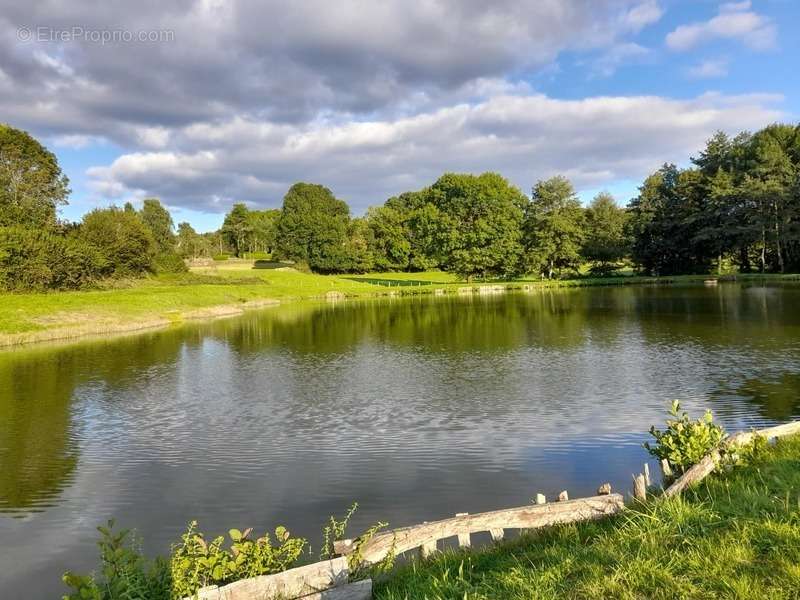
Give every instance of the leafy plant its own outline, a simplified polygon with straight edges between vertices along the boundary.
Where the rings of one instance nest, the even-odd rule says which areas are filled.
[[[261,575],[279,573],[293,566],[301,555],[307,541],[302,538],[292,538],[284,526],[275,529],[275,546],[268,533],[254,541],[249,538],[252,528],[246,530],[230,529],[229,534],[231,542],[229,549],[223,548],[225,538],[221,535],[208,542],[197,529],[197,523],[193,521],[182,536],[182,543],[174,547],[170,566],[173,596],[179,598],[190,596],[200,589],[210,585],[223,585],[230,582]]]
[[[355,539],[353,549],[348,556],[348,567],[351,580],[358,580],[370,576],[375,576],[391,569],[394,564],[396,556],[393,545],[388,555],[376,564],[366,565],[363,558],[363,549],[366,543],[372,539],[380,530],[388,526],[386,522],[378,522],[369,528]],[[320,554],[321,561],[335,557],[334,541],[343,539],[350,520],[358,508],[358,503],[354,502],[342,519],[338,520],[333,516],[329,516],[329,523],[323,529],[323,544]]]
[[[68,572],[63,575],[63,582],[75,592],[64,596],[64,600],[125,600],[130,599],[169,600],[171,583],[168,562],[160,558],[151,563],[144,558],[130,530],[113,531],[114,521],[110,520],[105,527],[97,527],[102,537],[98,543],[101,559],[101,568],[98,576],[91,575],[83,576]]]
[[[667,428],[663,431],[651,426],[650,433],[656,440],[655,446],[645,441],[644,446],[650,454],[660,459],[666,459],[671,467],[677,472],[681,473],[701,460],[708,452],[719,444],[725,436],[725,432],[722,427],[714,423],[712,413],[708,410],[702,418],[692,421],[686,412],[681,412],[680,401],[674,400],[669,413],[674,418],[666,420]]]

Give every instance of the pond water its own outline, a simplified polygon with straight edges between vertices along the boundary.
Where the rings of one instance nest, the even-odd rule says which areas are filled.
[[[680,399],[693,415],[709,407],[729,430],[774,423],[800,416],[800,286],[729,284],[716,286],[587,288],[485,296],[445,296],[287,305],[231,319],[124,338],[0,352],[0,587],[7,598],[54,598],[66,591],[59,579],[65,569],[85,572],[96,566],[95,526],[114,516],[121,526],[137,528],[147,552],[166,552],[192,518],[211,534],[253,525],[258,531],[281,524],[318,544],[323,521],[359,501],[353,534],[381,519],[395,526],[528,503],[539,491],[551,498],[564,488],[574,497],[591,494],[604,480],[625,491],[647,457],[641,445],[651,424],[662,422],[671,399]]]

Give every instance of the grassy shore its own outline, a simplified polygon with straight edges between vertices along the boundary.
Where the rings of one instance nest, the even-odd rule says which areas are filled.
[[[535,536],[524,536],[483,551],[449,551],[436,558],[402,567],[376,588],[375,600],[477,600],[482,599],[583,598],[648,599],[671,598],[800,598],[800,436],[782,439],[752,464],[723,475],[712,476],[681,497],[648,502],[607,521],[559,527]]]
[[[132,331],[178,324],[186,321],[236,315],[245,310],[283,302],[331,296],[364,297],[391,294],[433,293],[437,289],[453,292],[479,286],[482,282],[467,283],[448,273],[436,272],[412,273],[381,273],[353,276],[314,275],[283,268],[254,268],[252,262],[230,261],[209,267],[194,269],[187,275],[154,277],[126,282],[118,282],[104,289],[70,292],[0,294],[0,346]],[[496,282],[512,288],[560,287],[701,281],[707,276],[687,276],[667,278],[626,277],[618,277],[544,281],[532,277],[509,282]]]

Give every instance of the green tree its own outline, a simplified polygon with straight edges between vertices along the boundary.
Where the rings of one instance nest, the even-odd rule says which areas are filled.
[[[442,175],[425,193],[427,202],[439,211],[434,238],[443,259],[443,266],[469,279],[475,277],[509,277],[519,272],[523,253],[521,229],[527,198],[504,178],[497,173],[485,173],[477,176],[468,174],[450,174]]]
[[[525,218],[524,227],[526,262],[529,271],[551,278],[556,273],[565,269],[576,270],[580,267],[581,248],[585,234],[584,212],[571,184],[566,178],[559,176],[546,180],[537,182],[533,189],[532,199]]]
[[[222,227],[220,231],[225,240],[233,250],[238,258],[247,248],[247,242],[252,230],[249,219],[249,211],[244,203],[236,203],[225,217]]]
[[[582,253],[584,258],[593,263],[592,271],[602,274],[607,274],[615,270],[628,251],[628,240],[625,232],[626,224],[626,212],[617,205],[613,197],[609,193],[603,192],[595,197],[586,211],[586,234],[583,242]]]
[[[211,246],[207,238],[197,233],[193,227],[187,222],[183,222],[178,225],[178,230],[176,238],[176,250],[180,257],[194,259],[203,256],[210,256],[211,252]]]
[[[348,238],[349,208],[345,202],[336,198],[329,189],[321,185],[300,182],[293,185],[284,198],[282,210],[276,225],[276,251],[281,258],[306,262],[312,270],[323,272],[339,272],[348,269],[344,249]]]
[[[81,239],[98,249],[109,265],[108,274],[119,276],[139,275],[151,270],[157,246],[150,229],[145,225],[136,213],[132,213],[116,207],[96,209],[86,214],[76,235]]]
[[[368,209],[366,218],[371,234],[368,238],[376,269],[383,271],[401,271],[410,268],[411,249],[410,231],[408,227],[408,212],[393,207],[388,204],[380,207],[372,207]]]
[[[172,252],[174,249],[174,226],[172,218],[169,212],[161,203],[158,198],[148,198],[144,200],[142,209],[138,213],[142,221],[150,230],[156,243],[158,251],[162,253]]]
[[[39,228],[55,228],[58,207],[67,204],[67,198],[70,192],[68,178],[62,173],[55,156],[26,132],[0,124],[0,226],[21,225]]]
[[[247,237],[247,246],[249,252],[257,252],[272,253],[276,240],[276,226],[277,220],[280,215],[280,210],[276,209],[269,210],[249,210],[247,217],[247,221],[250,231]]]

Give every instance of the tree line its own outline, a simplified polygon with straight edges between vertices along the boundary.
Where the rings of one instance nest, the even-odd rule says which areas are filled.
[[[0,286],[10,290],[80,288],[107,277],[128,277],[186,270],[184,259],[241,256],[293,261],[318,273],[352,273],[441,269],[466,278],[511,278],[530,273],[546,278],[576,275],[584,264],[595,275],[607,275],[627,266],[650,275],[743,271],[780,272],[800,269],[800,126],[773,124],[755,133],[742,133],[732,138],[719,131],[684,170],[667,163],[644,180],[637,196],[621,208],[609,193],[598,194],[586,208],[581,204],[570,181],[560,176],[536,182],[529,197],[496,172],[478,175],[447,173],[422,190],[405,192],[371,208],[361,217],[352,217],[348,205],[323,185],[297,182],[286,193],[281,210],[252,210],[242,203],[234,204],[218,231],[199,234],[187,222],[174,227],[171,215],[156,198],[146,199],[138,211],[131,206],[99,208],[87,213],[79,224],[58,220],[58,208],[66,203],[70,189],[54,155],[27,133],[0,125]]]

